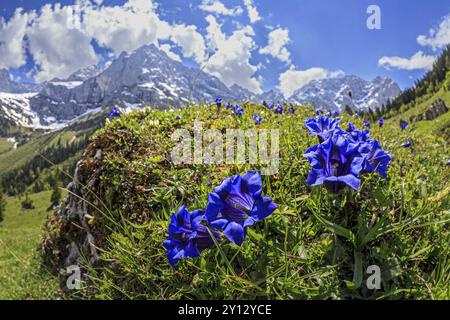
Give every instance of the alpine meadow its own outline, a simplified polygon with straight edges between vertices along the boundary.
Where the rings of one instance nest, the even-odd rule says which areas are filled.
[[[369,300],[450,300],[450,7],[443,1],[414,3],[407,14],[385,0],[369,6],[354,0],[313,2],[289,0],[277,5],[255,0],[195,0],[184,3],[152,0],[82,1],[0,4],[0,230],[0,300]],[[189,314],[189,304],[183,304],[182,312]],[[204,307],[208,317],[215,311]]]

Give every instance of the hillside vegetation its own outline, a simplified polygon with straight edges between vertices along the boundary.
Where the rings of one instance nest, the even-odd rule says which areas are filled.
[[[198,106],[170,112],[153,110],[137,111],[110,122],[95,134],[78,167],[75,194],[68,199],[59,215],[50,220],[47,225],[48,234],[43,243],[45,262],[55,271],[64,266],[71,244],[76,244],[85,258],[83,265],[88,274],[83,289],[73,295],[101,299],[228,299],[272,299],[416,298],[450,299],[450,265],[449,233],[450,205],[450,167],[446,165],[450,152],[449,139],[435,132],[417,131],[412,125],[402,132],[395,118],[386,121],[382,128],[373,122],[370,137],[379,141],[383,149],[391,153],[392,159],[386,179],[373,172],[362,176],[362,186],[356,191],[347,188],[335,195],[322,186],[308,187],[307,177],[311,167],[303,153],[317,142],[317,137],[309,135],[303,127],[306,119],[316,117],[313,108],[295,106],[293,112],[278,114],[262,105],[245,104],[242,118],[223,106]],[[175,129],[185,128],[193,135],[194,121],[201,121],[205,130],[212,128],[222,131],[233,129],[280,129],[280,161],[278,173],[262,177],[263,195],[271,197],[277,208],[271,215],[247,229],[247,237],[241,247],[225,239],[194,259],[181,259],[173,269],[169,263],[163,243],[167,239],[170,217],[184,204],[189,211],[206,208],[209,195],[225,178],[252,170],[262,171],[261,165],[239,164],[174,164],[170,155],[176,143],[170,139]],[[380,266],[382,285],[380,290],[369,290],[365,284],[369,265]],[[364,119],[342,114],[341,127],[345,130],[348,120],[362,130]],[[94,253],[84,240],[88,232],[98,252]],[[253,114],[259,114],[263,119],[260,125],[255,125]],[[413,141],[410,147],[401,147],[408,140]],[[84,209],[74,214],[73,208]]]

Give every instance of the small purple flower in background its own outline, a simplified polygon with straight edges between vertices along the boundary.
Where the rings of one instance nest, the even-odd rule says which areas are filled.
[[[246,227],[248,227],[272,214],[277,207],[270,197],[262,197],[262,182],[261,175],[255,171],[249,171],[242,176],[238,175],[233,176],[226,179],[209,195],[205,216],[208,224],[219,230],[223,231],[226,237],[237,245],[241,245],[246,235]]]
[[[383,118],[382,118],[378,120],[379,127],[381,128],[384,124],[384,122],[385,122]]]
[[[406,140],[408,141],[400,145],[400,147],[407,148],[411,147],[412,144],[410,140]]]
[[[244,109],[239,106],[240,105],[235,105],[234,110],[235,114],[239,117],[243,117],[242,116],[244,113]]]
[[[108,119],[119,118],[121,117],[121,113],[119,109],[117,107],[113,107],[112,109],[107,116]]]
[[[364,126],[368,127],[369,129],[371,126],[371,125],[370,121],[366,120],[364,122]]]
[[[388,167],[393,157],[388,153],[384,152],[380,144],[377,140],[373,140],[366,143],[361,144],[359,151],[363,157],[363,168],[361,173],[366,173],[374,171],[379,173],[383,178],[387,178],[387,173]]]
[[[181,116],[180,115],[176,115],[175,118],[175,120],[180,120],[181,118]]]
[[[312,135],[318,136],[320,142],[322,142],[329,138],[333,134],[335,130],[342,131],[339,127],[339,122],[341,119],[330,118],[329,116],[323,116],[319,118],[310,118],[306,120],[305,125],[305,129],[309,130],[309,134]]]
[[[316,108],[316,115],[318,116],[323,114],[324,113],[322,109],[318,108],[317,110]]]
[[[274,103],[272,103],[267,107],[271,110],[274,109],[275,106]]]
[[[354,115],[358,118],[360,118],[360,115],[356,112]]]
[[[255,125],[260,125],[260,124],[263,119],[263,118],[256,114],[255,115],[254,113],[253,118]]]
[[[346,131],[349,132],[353,132],[357,130],[356,126],[354,125],[350,122],[348,122],[348,127]]]
[[[402,120],[400,122],[400,126],[402,131],[406,129],[408,127],[408,123]]]
[[[311,170],[308,176],[307,181],[308,186],[313,186],[324,185],[331,192],[335,193],[348,186],[358,191],[361,181],[358,176],[362,169],[363,159],[358,150],[358,144],[352,143],[342,135],[334,135],[321,144],[308,148],[304,155],[309,161],[311,166]]]
[[[262,102],[263,107],[264,106],[265,107],[269,107],[269,106],[265,100]]]
[[[339,111],[335,110],[336,111],[332,111],[330,112],[331,116],[336,117],[338,117],[340,115]]]
[[[284,110],[283,111],[283,106],[281,104],[277,104],[277,106],[275,110],[275,113],[278,114],[283,114]]]
[[[218,108],[220,108],[222,106],[223,100],[222,98],[217,98],[216,97],[215,102]]]
[[[291,105],[288,109],[288,112],[292,114],[295,114],[295,110]]]
[[[225,106],[226,109],[233,109],[234,108],[232,104],[229,102],[227,102]]]
[[[204,218],[205,211],[199,210],[195,210],[191,215],[184,205],[182,206],[177,213],[173,214],[168,229],[169,236],[168,240],[164,241],[164,245],[167,251],[167,257],[172,267],[176,265],[179,259],[184,258],[194,258],[200,256],[201,251],[214,246],[214,241],[208,231],[207,227],[201,224]],[[217,231],[210,230],[216,239],[220,242],[221,236]]]

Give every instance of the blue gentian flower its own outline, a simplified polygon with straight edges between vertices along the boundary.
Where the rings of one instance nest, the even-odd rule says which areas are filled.
[[[180,120],[181,118],[181,116],[180,115],[176,115],[175,118],[175,120]]]
[[[349,133],[348,140],[349,138],[350,142],[356,143],[367,142],[371,142],[372,140],[369,135],[370,135],[370,130],[355,130]]]
[[[234,110],[235,114],[239,117],[243,117],[242,116],[244,113],[244,109],[239,106],[240,105],[235,105]]]
[[[267,107],[272,110],[273,108],[274,110],[274,103],[272,103]]]
[[[406,140],[408,141],[400,145],[400,147],[407,148],[411,147],[412,144],[410,140]]]
[[[381,128],[384,124],[384,122],[385,122],[383,118],[382,118],[378,120],[379,127]]]
[[[408,125],[408,123],[402,120],[400,122],[400,126],[402,130],[402,131],[406,129]]]
[[[229,102],[227,102],[225,106],[226,109],[231,109],[229,108],[233,109],[233,105]]]
[[[277,107],[275,109],[275,113],[278,114],[283,114],[284,110],[283,111],[283,106],[281,104],[277,104]]]
[[[107,116],[108,119],[119,118],[121,117],[121,113],[119,109],[117,107],[113,107],[112,109]]]
[[[361,173],[365,173],[374,171],[379,173],[382,177],[387,178],[387,173],[388,167],[393,157],[388,153],[384,152],[380,144],[377,140],[371,140],[370,142],[364,143],[360,145],[359,151],[363,157],[363,167]]]
[[[353,132],[357,130],[356,126],[354,125],[350,122],[348,122],[348,127],[346,131],[349,132]]]
[[[340,115],[340,112],[336,110],[330,112],[331,116],[336,117]]]
[[[318,108],[317,110],[316,108],[316,115],[318,116],[323,114],[324,113],[322,109]]]
[[[295,112],[295,109],[291,106],[288,108],[288,112],[292,114],[296,113]]]
[[[262,182],[261,175],[256,171],[249,171],[242,176],[236,175],[228,178],[223,181],[220,186],[215,188],[209,196],[205,214],[208,224],[217,229],[223,231],[226,237],[237,245],[241,245],[246,235],[246,227],[248,227],[272,214],[277,207],[270,197],[262,197]]]
[[[263,119],[263,118],[256,114],[255,115],[254,113],[253,118],[255,125],[260,125],[260,124]]]
[[[168,229],[169,235],[168,240],[164,241],[164,245],[167,251],[167,257],[172,267],[176,265],[179,259],[184,258],[194,258],[200,256],[201,251],[214,246],[214,241],[208,231],[207,227],[201,224],[204,218],[205,211],[199,210],[195,210],[191,215],[184,205],[182,206],[177,213],[173,214]],[[220,234],[216,231],[210,230],[218,242],[221,240]]]
[[[220,108],[222,106],[223,100],[222,98],[217,98],[216,97],[215,102],[218,108]]]
[[[351,142],[342,135],[334,135],[321,144],[313,146],[306,150],[304,155],[309,161],[312,168],[307,179],[307,184],[310,186],[324,185],[330,191],[336,193],[346,186],[348,186],[358,191],[361,181],[358,176],[362,169],[363,159],[358,150],[359,144]]]
[[[371,125],[370,121],[366,120],[364,122],[364,126],[368,127],[369,129],[371,126]]]
[[[262,102],[263,107],[264,106],[265,107],[269,107],[269,106],[265,100]]]
[[[339,127],[339,122],[342,119],[331,118],[328,116],[322,116],[318,118],[310,118],[306,120],[305,124],[305,128],[309,130],[309,134],[318,136],[320,142],[322,142],[329,138],[333,133],[335,131],[343,131]]]

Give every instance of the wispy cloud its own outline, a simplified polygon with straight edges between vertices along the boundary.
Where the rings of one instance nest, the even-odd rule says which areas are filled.
[[[289,37],[289,29],[279,28],[270,32],[268,36],[268,45],[265,47],[260,49],[258,53],[269,55],[279,60],[288,64],[291,64],[290,58],[291,54],[286,47],[291,41]]]
[[[249,19],[252,24],[257,22],[257,21],[261,20],[261,18],[257,9],[253,2],[253,0],[244,0],[244,3],[246,7]]]
[[[417,41],[420,45],[425,46],[430,46],[434,51],[438,49],[442,48],[449,44],[450,44],[450,15],[446,15],[442,20],[438,27],[430,29],[428,36],[424,35],[420,35],[417,37]]]
[[[317,80],[342,76],[344,73],[341,71],[336,71],[332,72],[323,68],[315,67],[304,70],[297,70],[293,65],[290,69],[283,73],[279,77],[279,89],[283,94],[287,98],[291,97],[297,90],[303,87],[312,81]]]
[[[202,4],[198,8],[203,11],[220,15],[233,16],[241,15],[243,13],[243,9],[239,6],[238,6],[234,8],[227,8],[221,1],[217,0],[203,0]]]
[[[422,69],[429,70],[431,69],[436,58],[435,56],[425,55],[421,50],[409,58],[404,58],[396,56],[390,57],[386,57],[388,56],[383,57],[378,61],[378,65],[384,67],[388,69],[390,68],[394,68],[408,70],[418,70]]]

